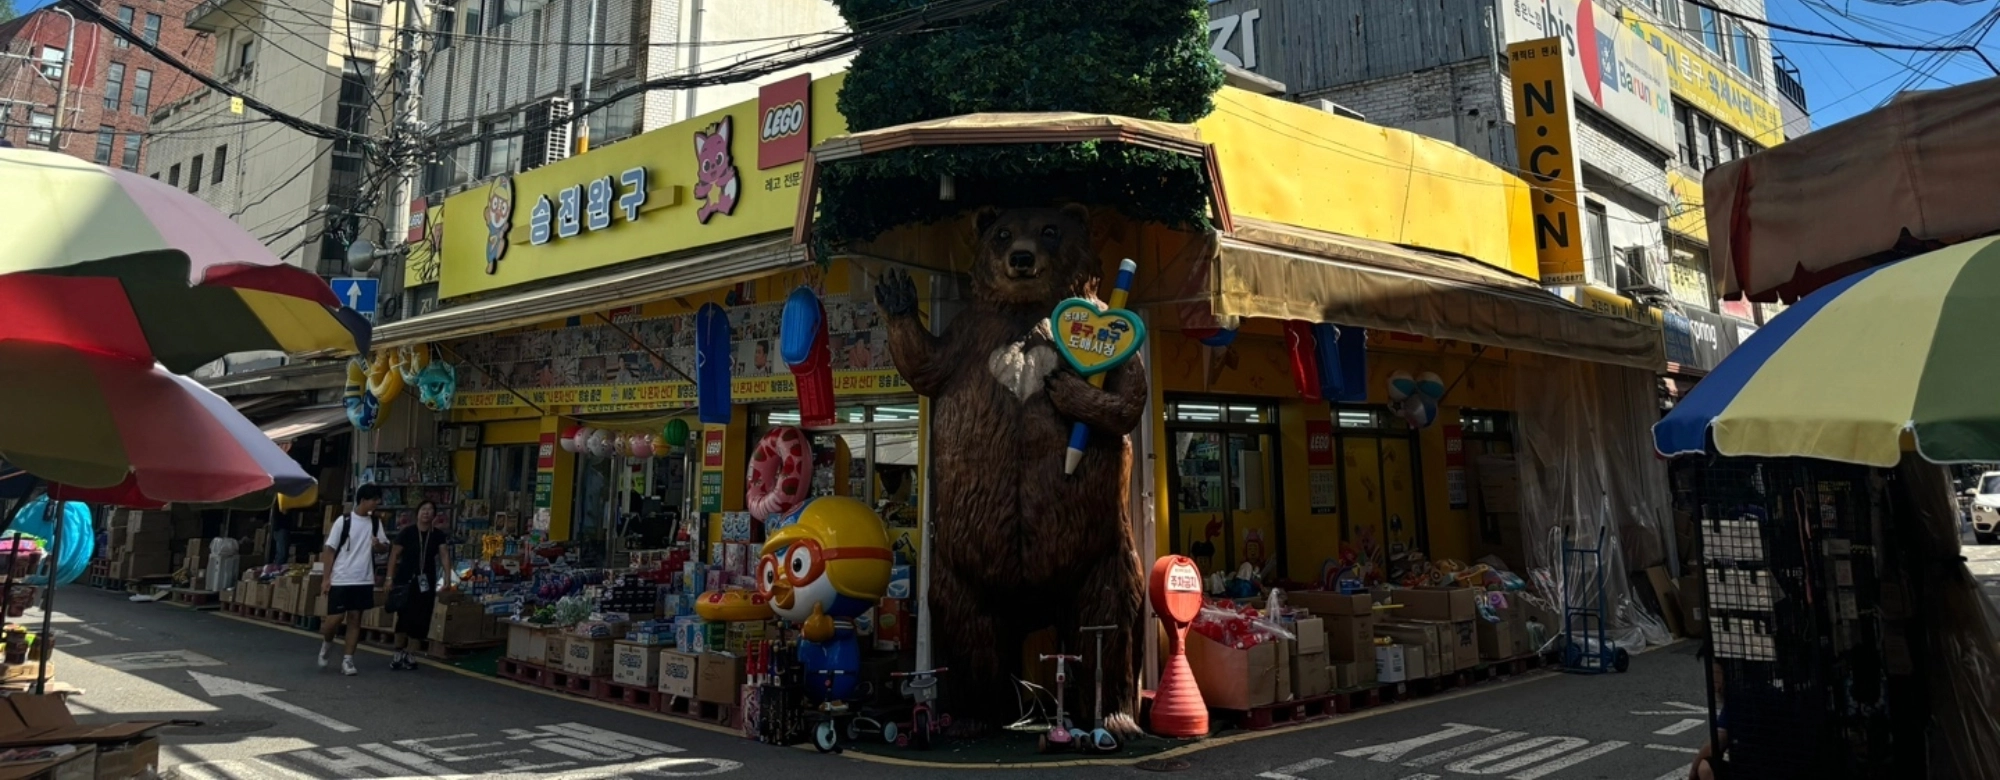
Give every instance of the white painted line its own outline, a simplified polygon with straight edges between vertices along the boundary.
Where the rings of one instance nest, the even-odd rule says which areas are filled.
[[[1654,780],[1687,780],[1690,774],[1690,768],[1678,768],[1665,773]]]
[[[239,696],[247,700],[254,701],[341,733],[350,733],[358,731],[356,727],[296,705],[273,698],[269,694],[283,692],[281,689],[206,674],[189,670],[190,674],[211,698],[230,696]]]
[[[1304,772],[1330,765],[1335,762],[1326,759],[1315,758],[1285,766],[1257,775],[1265,780],[1303,780],[1294,773]]]
[[[1633,711],[1629,714],[1637,716],[1682,715],[1696,714],[1705,715],[1709,712],[1707,707],[1676,701],[1666,701],[1664,705],[1674,709],[1661,710]]]
[[[187,650],[168,650],[101,656],[91,659],[95,663],[120,671],[139,671],[196,667],[211,667],[225,665],[221,660]]]
[[[1562,756],[1546,763],[1541,764],[1509,776],[1509,780],[1533,780],[1576,765],[1596,757],[1621,749],[1630,743],[1620,741],[1607,741]]]
[[[1471,774],[1501,774],[1525,768],[1529,766],[1590,744],[1588,740],[1572,737],[1538,737],[1515,743],[1450,764],[1445,767],[1447,771]]]
[[[1657,735],[1664,735],[1668,736],[1677,735],[1707,725],[1707,720],[1691,718],[1682,720],[1676,723],[1657,730],[1653,733]]]
[[[79,627],[83,630],[106,638],[118,641],[130,641],[129,639],[89,624],[81,624]]]
[[[1401,780],[1442,780],[1441,776],[1421,773],[1403,778]]]
[[[1671,745],[1657,744],[1646,744],[1644,748],[1667,752],[1683,753],[1692,755],[1700,752],[1698,748],[1684,747]]]
[[[1337,755],[1350,758],[1367,758],[1372,761],[1383,763],[1396,762],[1415,749],[1431,744],[1474,734],[1492,734],[1499,729],[1450,723],[1445,723],[1443,730],[1431,734],[1389,743],[1343,751]]]
[[[1425,767],[1453,759],[1491,749],[1526,736],[1526,732],[1504,732],[1477,741],[1433,753],[1405,762],[1406,767]]]

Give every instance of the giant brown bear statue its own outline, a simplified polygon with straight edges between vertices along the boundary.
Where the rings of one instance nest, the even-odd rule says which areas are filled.
[[[966,309],[937,337],[918,319],[915,287],[908,275],[892,270],[877,284],[877,299],[887,315],[891,353],[896,367],[916,392],[932,399],[931,436],[936,526],[929,588],[932,623],[948,673],[946,709],[968,734],[1013,721],[1020,712],[1011,677],[1021,673],[1022,645],[1030,633],[1053,625],[1062,653],[1084,656],[1085,664],[1073,665],[1069,713],[1085,726],[1096,637],[1080,633],[1082,627],[1115,626],[1104,638],[1104,701],[1110,729],[1133,735],[1144,583],[1129,524],[1127,489],[1132,469],[1128,435],[1140,421],[1148,394],[1147,373],[1137,356],[1107,374],[1104,389],[1094,387],[1066,364],[1053,347],[1049,317],[1057,303],[1072,296],[1094,299],[1103,263],[1090,251],[1088,209],[1074,204],[1059,209],[984,210],[976,218],[978,242]],[[1075,421],[1090,426],[1088,446],[1073,476],[1064,475],[1065,450]]]

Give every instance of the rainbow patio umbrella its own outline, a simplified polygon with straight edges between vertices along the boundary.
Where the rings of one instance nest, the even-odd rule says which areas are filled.
[[[1674,410],[1653,427],[1656,449],[1665,456],[1709,451],[1728,456],[1806,457],[1884,467],[1898,464],[1908,435],[1923,458],[1936,463],[2000,462],[2000,236],[1957,245],[1850,275],[1809,295],[1773,319],[1701,381]]]
[[[251,235],[205,203],[160,181],[45,151],[0,148],[0,236],[5,236],[6,251],[0,253],[0,342],[23,341],[57,344],[163,364],[169,371],[186,372],[233,352],[274,350],[298,354],[366,352],[369,326],[357,313],[340,307],[327,284],[314,273],[284,263]]]

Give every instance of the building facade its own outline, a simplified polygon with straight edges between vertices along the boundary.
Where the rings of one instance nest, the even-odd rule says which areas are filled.
[[[64,154],[137,172],[145,170],[153,135],[151,121],[154,107],[170,103],[200,87],[192,77],[161,62],[96,24],[76,22],[61,13],[41,8],[0,26],[0,105],[5,108],[3,137],[14,146],[48,148],[53,139]],[[104,8],[132,30],[196,70],[209,67],[214,40],[206,34],[184,28],[179,19],[197,4],[192,0],[164,0],[136,5],[106,4]],[[60,120],[56,114],[64,60],[73,60]]]

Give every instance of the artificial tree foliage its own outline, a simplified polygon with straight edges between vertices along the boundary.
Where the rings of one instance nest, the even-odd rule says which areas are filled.
[[[987,11],[935,29],[872,43],[858,53],[837,102],[852,133],[943,117],[990,112],[1084,112],[1190,124],[1209,113],[1223,73],[1208,47],[1206,0],[1002,0]],[[897,225],[936,220],[976,206],[1033,206],[1068,200],[1115,208],[1132,218],[1178,225],[1205,225],[1207,209],[1204,163],[1199,159],[1115,143],[1077,143],[914,148],[828,163],[817,169],[821,200],[815,223],[816,242],[822,250],[872,238]],[[848,21],[857,28],[936,4],[941,0],[834,0]],[[939,200],[939,179],[951,174],[958,197],[950,202]]]

